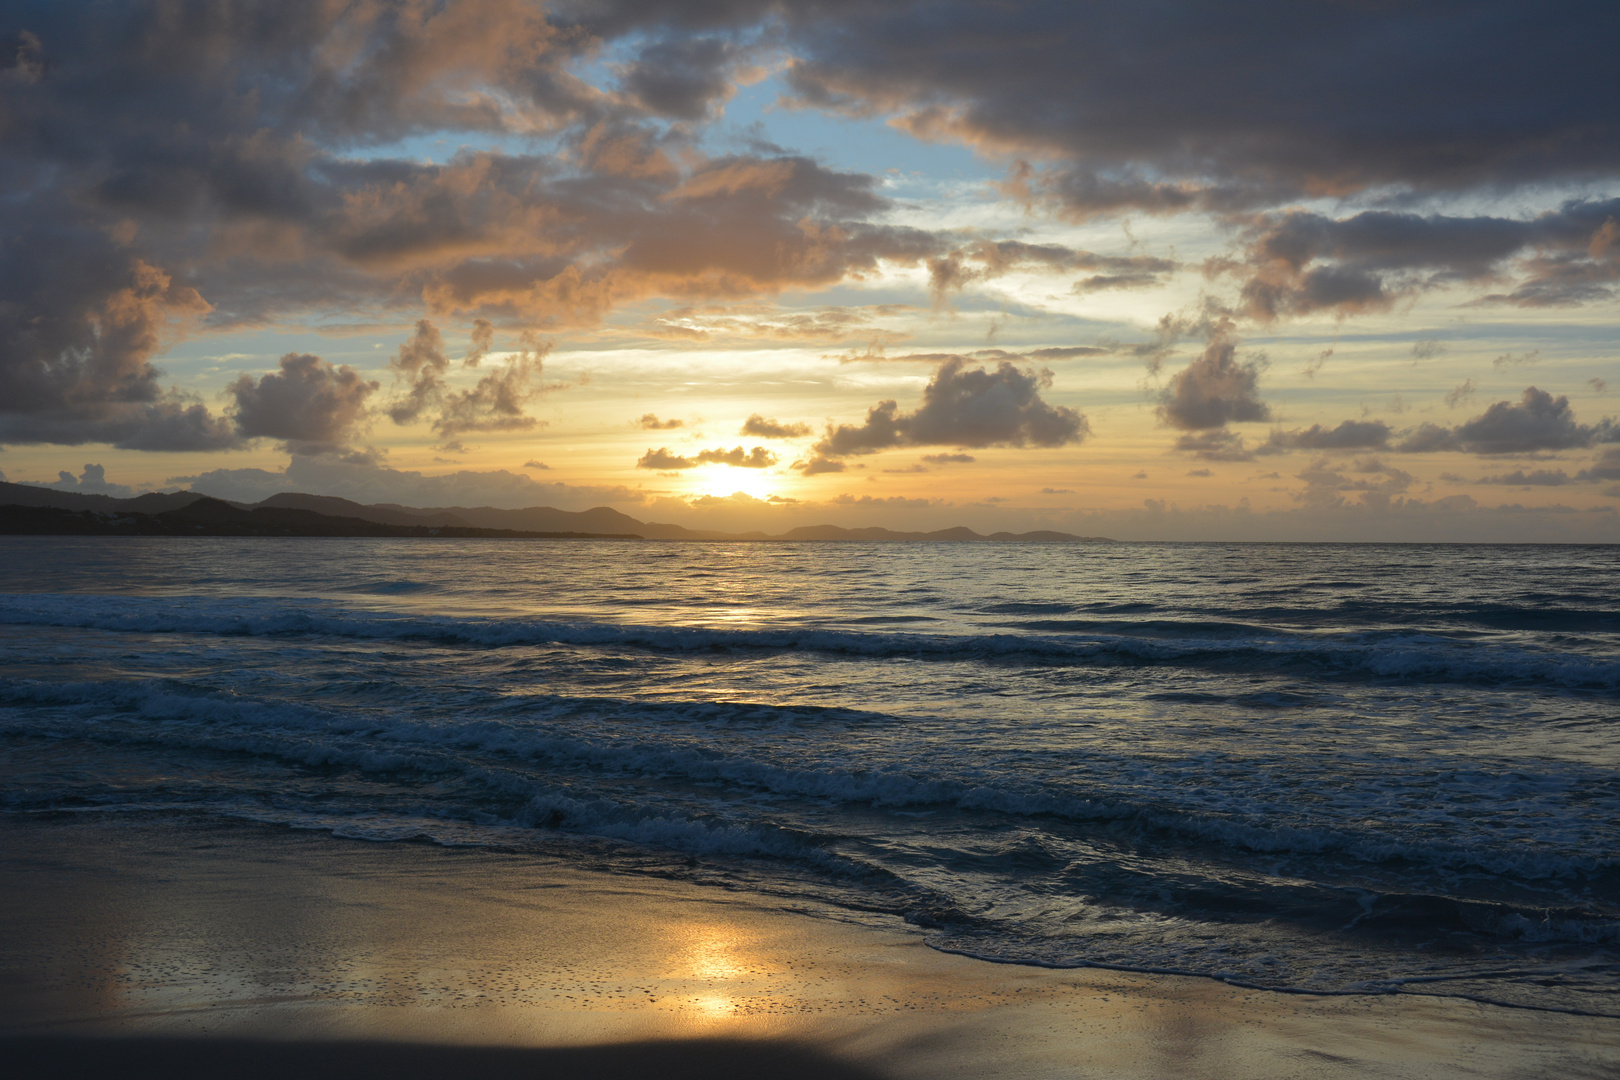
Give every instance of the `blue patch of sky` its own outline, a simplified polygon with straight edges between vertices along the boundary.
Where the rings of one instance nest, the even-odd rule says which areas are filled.
[[[790,108],[778,103],[791,92],[784,81],[775,74],[751,86],[741,87],[726,106],[724,120],[706,131],[704,143],[714,154],[746,147],[751,140],[762,139],[792,152],[807,155],[834,169],[882,175],[893,169],[903,174],[918,174],[938,182],[993,180],[1005,176],[1005,163],[984,160],[960,144],[923,142],[889,125],[883,117],[849,117],[811,108]]]

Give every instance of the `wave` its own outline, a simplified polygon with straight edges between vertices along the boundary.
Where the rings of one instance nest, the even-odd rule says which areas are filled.
[[[1466,683],[1482,685],[1522,684],[1586,690],[1620,690],[1620,659],[1404,630],[1300,633],[1242,624],[1111,623],[1109,633],[927,633],[809,627],[775,629],[574,622],[527,618],[463,617],[355,610],[320,601],[240,600],[15,594],[0,597],[0,624],[70,627],[126,632],[267,636],[317,635],[367,640],[419,641],[488,648],[546,645],[635,648],[671,652],[803,651],[857,657],[1104,666],[1184,666],[1249,671],[1302,672],[1320,676]]]
[[[1331,859],[1372,866],[1398,861],[1433,872],[1482,873],[1529,883],[1590,877],[1620,872],[1620,857],[1584,851],[1580,835],[1553,842],[1554,820],[1543,814],[1541,843],[1488,842],[1489,829],[1474,827],[1475,836],[1421,838],[1369,831],[1334,822],[1278,823],[1275,799],[1260,792],[1259,809],[1179,806],[1152,792],[1084,791],[1084,777],[1049,783],[924,772],[915,766],[887,765],[860,769],[831,757],[783,761],[658,737],[671,720],[726,720],[774,714],[787,726],[821,714],[841,721],[893,719],[843,710],[736,703],[666,703],[607,698],[527,697],[485,718],[458,714],[454,722],[431,722],[377,710],[335,710],[286,701],[265,701],[163,681],[54,683],[0,678],[0,707],[34,706],[29,717],[0,722],[0,733],[267,756],[303,766],[341,766],[372,774],[449,776],[470,782],[501,804],[507,822],[562,828],[688,851],[818,858],[820,839],[774,824],[764,831],[707,813],[693,816],[618,798],[580,798],[581,779],[627,776],[656,781],[649,797],[690,784],[891,811],[944,810],[1076,827],[1101,826],[1115,839],[1153,837],[1160,846],[1172,838],[1243,861],[1256,856]],[[596,735],[557,731],[551,722],[586,715],[614,718],[617,731]],[[80,710],[82,721],[59,710]]]

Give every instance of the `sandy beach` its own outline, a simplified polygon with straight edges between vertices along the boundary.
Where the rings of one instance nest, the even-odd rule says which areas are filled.
[[[999,965],[933,951],[914,927],[856,925],[834,911],[658,878],[608,875],[525,854],[422,844],[376,844],[253,824],[208,824],[130,814],[10,816],[1,827],[0,976],[5,1055],[21,1076],[120,1075],[662,1076],[1117,1077],[1606,1077],[1620,1072],[1620,1021],[1410,996],[1324,997],[1251,991],[1201,979]]]

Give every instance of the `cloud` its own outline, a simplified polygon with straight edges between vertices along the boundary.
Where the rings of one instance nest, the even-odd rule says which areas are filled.
[[[347,365],[335,367],[316,355],[288,353],[279,361],[279,371],[262,376],[256,383],[250,375],[243,374],[226,389],[235,400],[234,421],[243,438],[276,438],[297,453],[332,451],[348,443],[367,419],[366,399],[380,384],[367,381]]]
[[[1576,474],[1575,479],[1581,482],[1596,482],[1614,480],[1620,480],[1620,447],[1611,447],[1605,449],[1591,466],[1581,470]]]
[[[922,403],[914,412],[904,413],[893,399],[872,407],[862,425],[829,425],[824,436],[813,449],[820,460],[866,454],[903,446],[953,445],[958,447],[1025,446],[1055,447],[1081,441],[1091,432],[1084,416],[1067,407],[1049,405],[1040,393],[1051,385],[1051,372],[1022,369],[1005,360],[991,370],[969,367],[965,357],[954,356],[942,363],[925,389]]]
[[[1420,192],[1450,192],[1612,175],[1620,160],[1607,42],[1620,35],[1620,14],[1583,4],[1530,14],[1505,0],[1438,6],[1335,4],[1308,8],[1265,2],[1236,8],[1209,0],[1180,4],[1174,18],[1138,4],[1058,6],[1033,0],[997,4],[993,19],[977,4],[861,5],[832,14],[819,7],[788,15],[785,47],[796,58],[788,73],[799,105],[878,115],[924,139],[965,143],[988,153],[1021,154],[1046,166],[1015,168],[1008,184],[1026,197],[1077,217],[1124,212],[1225,211],[1389,188]]]
[[[446,379],[449,363],[440,331],[427,319],[418,320],[411,338],[402,345],[390,363],[398,381],[406,384],[386,410],[395,424],[409,424],[431,409],[437,415],[430,421],[434,431],[446,439],[462,433],[526,430],[540,423],[524,411],[526,404],[539,395],[543,358],[551,347],[528,334],[521,336],[519,349],[504,366],[484,373],[472,388],[453,389]],[[463,368],[478,368],[493,345],[493,325],[481,318],[474,323],[471,349],[462,362]]]
[[[1557,397],[1533,387],[1527,387],[1518,402],[1502,401],[1493,404],[1482,414],[1452,429],[1427,422],[1411,432],[1396,448],[1402,452],[1415,453],[1459,450],[1478,455],[1516,454],[1570,449],[1589,446],[1596,442],[1616,440],[1618,430],[1611,418],[1594,425],[1583,425],[1577,422],[1567,396]]]
[[[1046,487],[1039,490],[1040,494],[1053,495],[1073,495],[1077,493],[1072,489]]]
[[[1447,393],[1443,399],[1448,408],[1454,408],[1471,399],[1476,392],[1476,386],[1470,377]]]
[[[1458,284],[1484,284],[1517,273],[1520,283],[1513,294],[1491,294],[1475,302],[1535,306],[1582,303],[1610,298],[1620,281],[1620,248],[1595,254],[1594,241],[1620,211],[1620,199],[1597,202],[1577,199],[1532,218],[1459,217],[1376,210],[1336,219],[1300,209],[1250,218],[1242,258],[1210,260],[1205,270],[1243,277],[1240,311],[1261,322],[1324,311],[1343,316],[1385,310],[1428,291]],[[1429,359],[1444,351],[1444,344],[1428,338],[1413,345],[1414,359]],[[1534,355],[1524,358],[1500,357],[1497,364],[1533,361]]]
[[[773,419],[768,419],[755,412],[749,416],[742,426],[739,434],[753,437],[783,439],[803,437],[809,435],[812,429],[808,424],[794,422],[786,423]]]
[[[721,448],[701,451],[696,458],[697,464],[723,464],[734,467],[758,469],[767,468],[776,464],[778,459],[776,455],[763,447],[757,446],[746,452],[739,446],[729,450]]]
[[[670,430],[682,428],[686,425],[684,420],[676,418],[661,421],[654,413],[646,413],[635,422],[639,428],[647,430]]]
[[[549,470],[550,466],[536,459],[530,459],[524,463],[523,468],[527,469],[542,470]]]
[[[1215,429],[1181,436],[1172,447],[1176,452],[1187,453],[1204,460],[1219,461],[1248,461],[1254,459],[1255,451],[1248,449],[1243,438],[1239,434],[1221,429]],[[1138,478],[1145,478],[1145,474],[1139,474]]]
[[[1511,473],[1482,478],[1477,482],[1481,484],[1512,486],[1561,486],[1575,482],[1563,470],[1534,470],[1528,473],[1522,470],[1517,470]]]
[[[1240,362],[1236,359],[1236,339],[1232,336],[1230,322],[1223,322],[1211,334],[1209,342],[1203,353],[1173,377],[1161,394],[1157,412],[1163,424],[1183,430],[1196,431],[1220,428],[1229,423],[1265,421],[1271,418],[1270,407],[1258,398],[1260,366],[1256,361]]]
[[[976,462],[976,457],[963,453],[939,453],[937,454],[926,454],[922,456],[922,461],[932,464],[940,465],[951,464],[962,464]]]
[[[813,454],[810,458],[794,463],[791,467],[802,472],[805,477],[829,473],[841,473],[847,470],[847,466],[845,462],[829,458],[819,454]]]
[[[83,472],[77,477],[66,469],[59,472],[57,481],[48,483],[31,483],[28,485],[89,494],[100,494],[118,498],[129,498],[135,494],[135,490],[126,485],[107,482],[103,465],[86,463],[83,467]]]
[[[1273,430],[1264,444],[1257,448],[1256,453],[1264,455],[1289,452],[1296,450],[1335,450],[1378,449],[1386,446],[1392,434],[1390,427],[1382,421],[1365,421],[1347,420],[1332,428],[1325,428],[1320,425],[1291,431]]]
[[[650,449],[636,462],[636,467],[664,471],[671,471],[689,469],[697,465],[696,461],[673,453],[666,448]]]
[[[930,292],[936,307],[944,306],[950,294],[973,283],[987,280],[1020,270],[1049,272],[1102,271],[1075,283],[1072,291],[1080,293],[1110,289],[1149,287],[1164,284],[1164,276],[1178,268],[1173,260],[1144,255],[1111,256],[1055,245],[1008,241],[980,240],[928,260]]]
[[[1500,369],[1507,367],[1532,364],[1540,360],[1540,350],[1533,350],[1524,354],[1516,355],[1509,353],[1505,353],[1498,356],[1493,360],[1493,367]]]
[[[1355,471],[1364,475],[1349,477],[1329,465],[1326,460],[1320,460],[1298,475],[1308,486],[1293,497],[1308,507],[1319,510],[1336,510],[1352,506],[1367,508],[1389,506],[1395,497],[1407,491],[1413,483],[1413,475],[1374,460],[1359,463]],[[1355,499],[1346,498],[1353,494],[1360,496]]]
[[[702,36],[694,38],[654,41],[620,71],[622,84],[650,112],[687,121],[703,120],[735,93],[731,70],[745,61],[747,52],[732,41],[720,36]]]
[[[151,362],[167,339],[199,321],[211,308],[194,288],[178,283],[166,271],[117,249],[106,237],[87,233],[41,221],[13,198],[0,208],[0,229],[7,235],[0,247],[0,440],[14,444],[47,443],[70,445],[108,443],[121,448],[158,451],[233,449],[240,441],[232,424],[175,391],[162,388],[163,372]]]
[[[1213,475],[1210,469],[1203,468],[1190,470],[1184,475],[1191,477],[1207,478]]]
[[[687,38],[676,27],[626,42],[618,92],[592,85],[574,69],[596,63],[605,42],[582,25],[520,0],[448,0],[433,4],[341,4],[296,0],[272,7],[244,0],[197,6],[130,0],[103,5],[91,21],[53,5],[35,5],[0,90],[8,153],[0,165],[10,196],[0,208],[0,436],[12,442],[109,442],[142,449],[223,449],[238,438],[230,423],[163,389],[153,359],[166,341],[201,322],[225,328],[340,313],[384,321],[404,311],[472,321],[472,347],[462,366],[477,368],[489,352],[496,325],[535,328],[596,325],[615,307],[649,297],[747,299],[869,275],[887,260],[912,265],[950,246],[931,232],[877,221],[890,206],[873,179],[780,151],[709,157],[657,118],[698,115],[728,94],[746,53],[723,33]],[[449,390],[442,342],[423,340],[397,358],[403,394],[387,408],[405,422],[428,416],[441,433],[523,429],[524,361],[467,389]],[[402,139],[444,133],[476,143],[543,145],[536,153],[470,149],[438,162],[393,149]]]
[[[763,447],[755,447],[749,452],[740,446],[729,450],[722,448],[704,450],[690,458],[672,453],[668,448],[650,449],[637,461],[637,467],[665,471],[685,470],[705,464],[720,464],[736,467],[756,469],[769,468],[777,463],[777,456]]]

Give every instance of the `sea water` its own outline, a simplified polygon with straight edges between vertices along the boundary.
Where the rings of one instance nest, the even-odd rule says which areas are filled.
[[[384,841],[422,839],[560,854],[613,873],[672,875],[835,909],[854,919],[909,919],[934,947],[1004,962],[1186,973],[1275,990],[1449,994],[1514,1005],[1620,1015],[1620,549],[1609,547],[952,543],[725,543],[344,539],[0,538],[0,812],[225,816]]]

